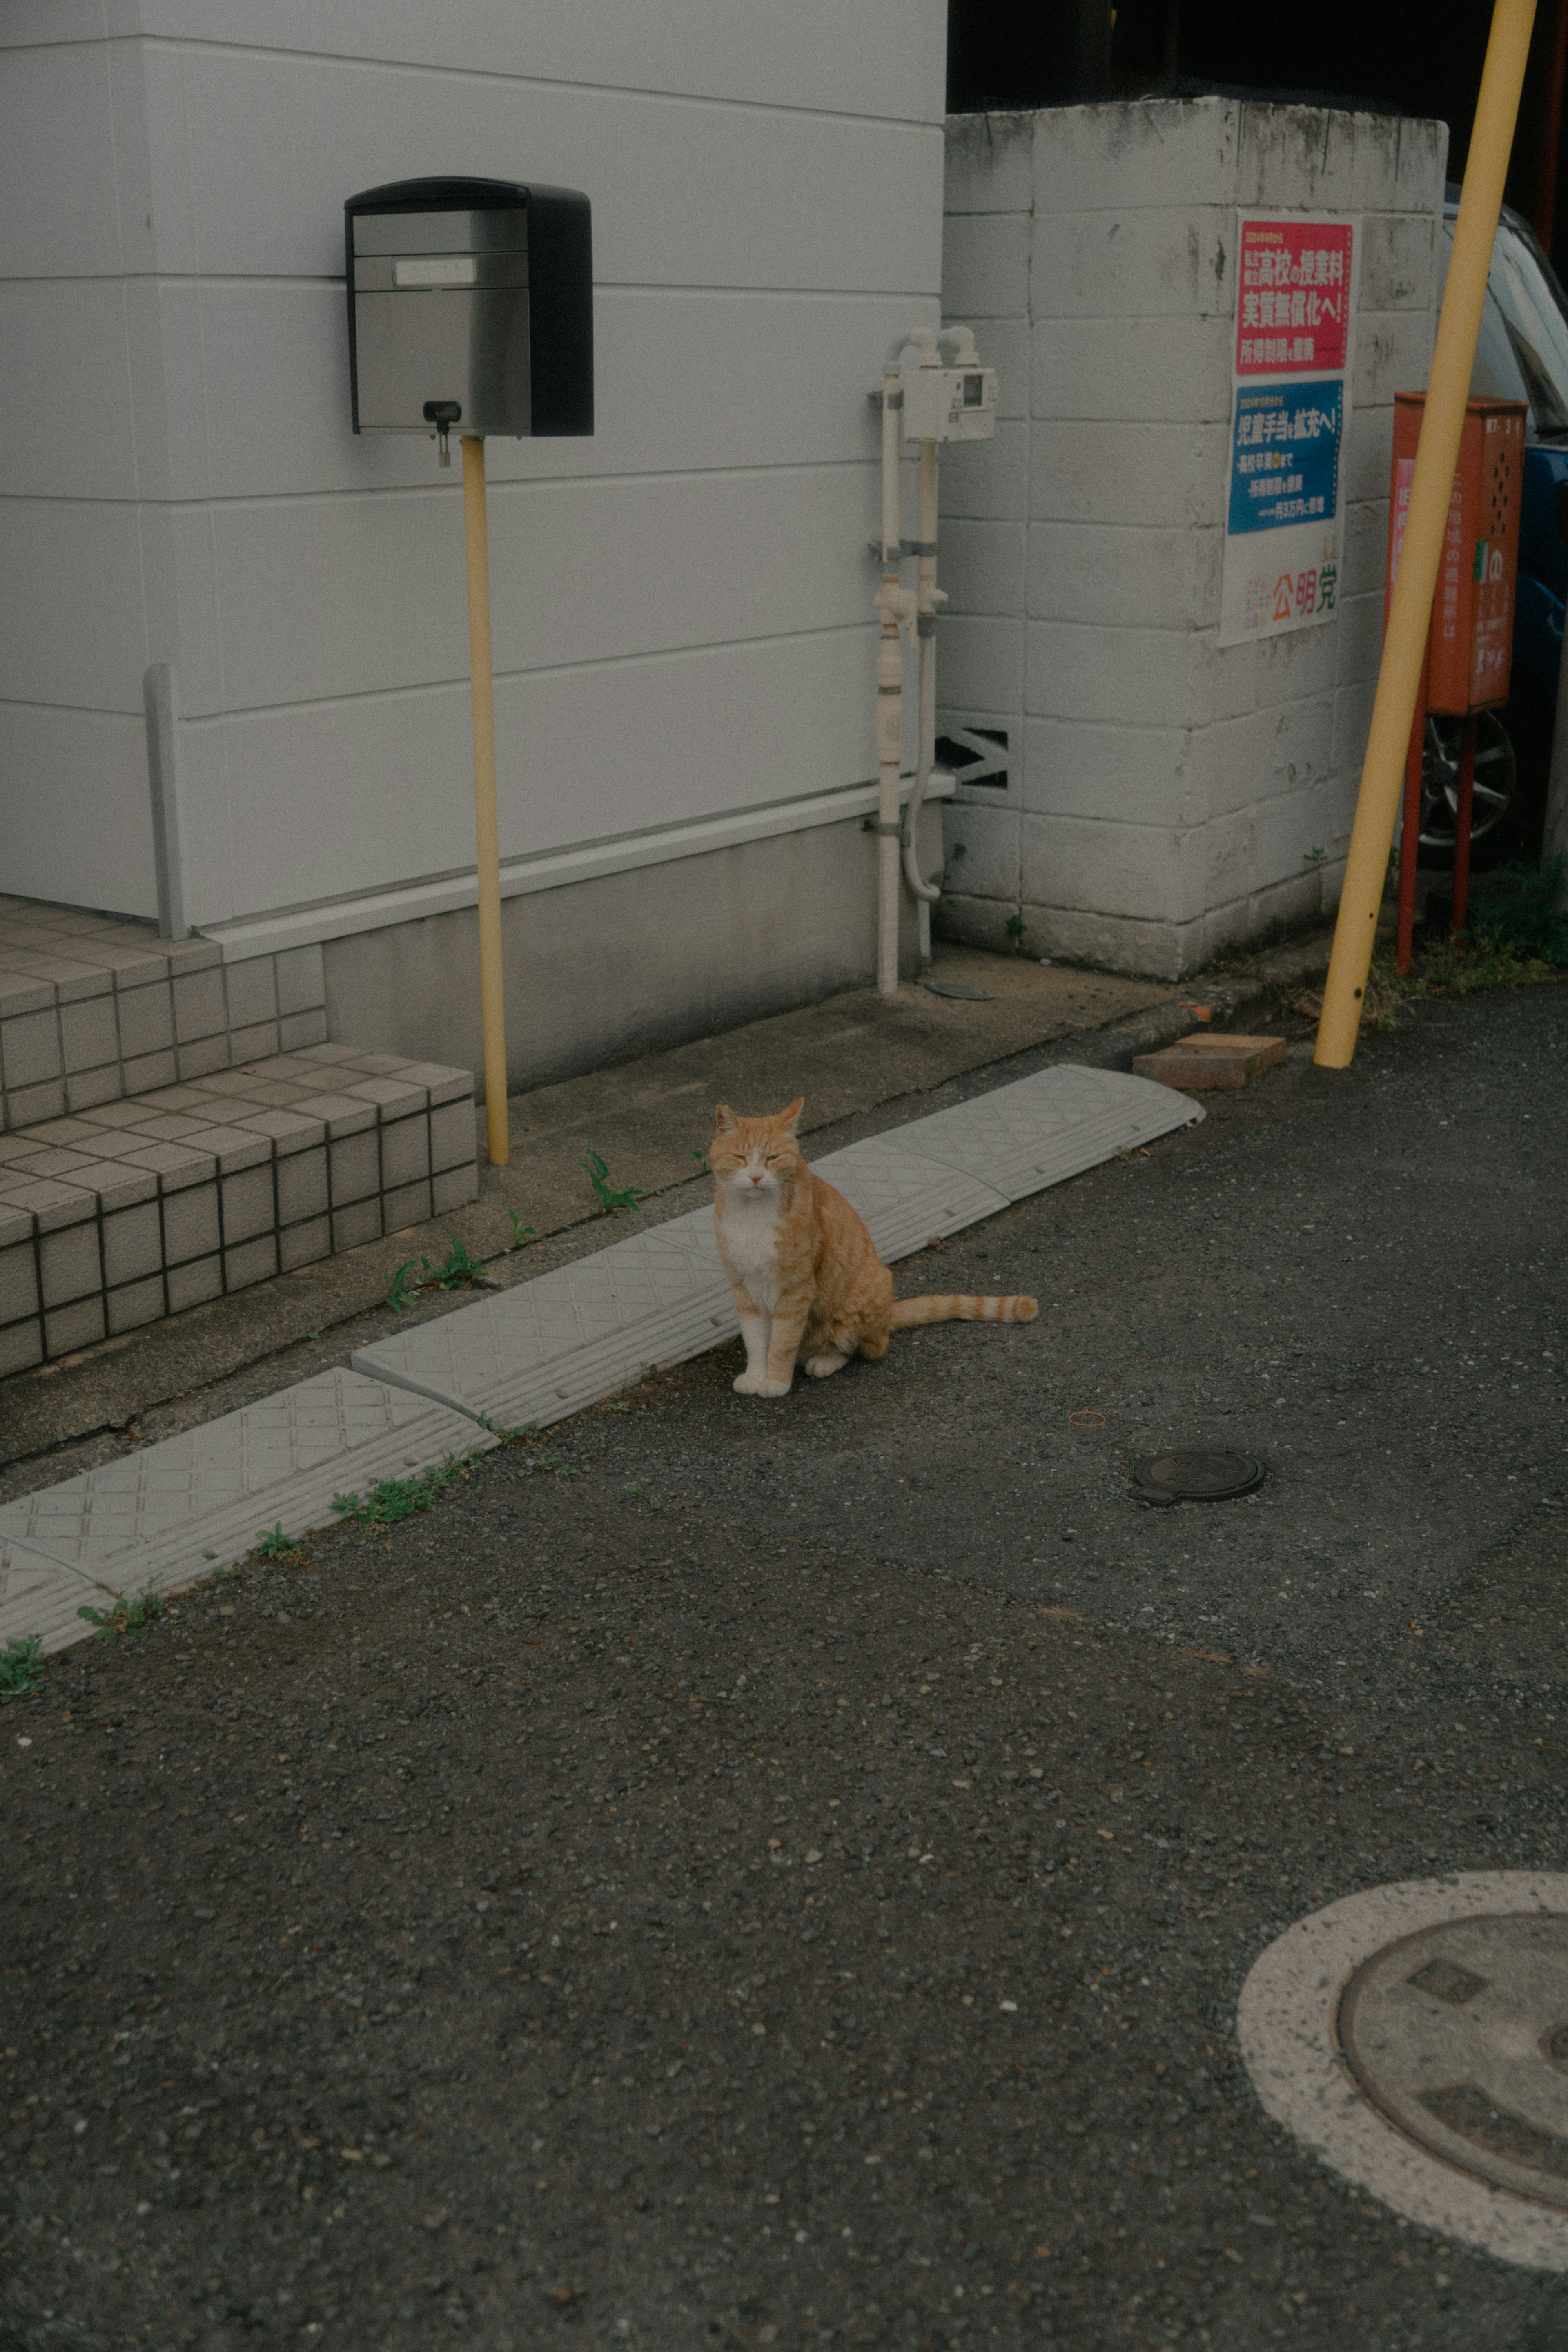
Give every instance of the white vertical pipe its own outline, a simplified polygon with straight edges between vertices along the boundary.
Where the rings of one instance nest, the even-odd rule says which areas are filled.
[[[877,835],[877,929],[876,986],[885,999],[896,995],[898,974],[899,865],[899,791],[903,732],[903,658],[898,634],[900,592],[898,568],[902,554],[899,483],[902,395],[897,372],[891,364],[884,373],[882,423],[883,577],[876,601],[881,618],[876,663],[876,737],[879,784]]]
[[[936,587],[937,517],[937,444],[924,441],[919,445],[917,635],[918,660],[917,754],[915,784],[902,829],[904,877],[912,896],[926,908],[940,897],[939,885],[923,880],[918,865],[918,823],[928,789],[934,756],[936,720],[935,627],[937,606],[943,600]],[[922,926],[923,959],[929,961],[929,914]]]
[[[143,684],[144,715],[152,825],[152,837],[160,936],[176,940],[189,938],[181,817],[177,719],[174,673],[170,664],[157,663],[145,669]]]

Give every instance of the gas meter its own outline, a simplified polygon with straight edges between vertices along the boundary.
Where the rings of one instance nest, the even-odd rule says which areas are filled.
[[[349,198],[344,206],[353,428],[356,433],[424,433],[438,436],[444,465],[449,430],[519,437],[587,436],[594,430],[590,199],[577,191],[479,179],[430,178],[392,184]]]
[[[994,437],[998,393],[996,371],[976,365],[947,367],[915,364],[904,367],[899,378],[904,397],[903,438],[917,442],[976,441]]]

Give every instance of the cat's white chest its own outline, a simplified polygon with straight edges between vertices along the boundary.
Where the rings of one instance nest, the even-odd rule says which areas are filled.
[[[779,1290],[777,1265],[777,1208],[773,1201],[742,1199],[727,1204],[723,1232],[724,1249],[733,1278],[744,1284],[758,1307],[770,1312],[777,1304]]]

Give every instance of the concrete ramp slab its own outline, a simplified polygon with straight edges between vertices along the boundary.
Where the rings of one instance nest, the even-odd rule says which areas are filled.
[[[49,1647],[78,1636],[73,1607],[138,1591],[156,1577],[161,1591],[172,1591],[253,1550],[261,1530],[281,1520],[286,1533],[296,1536],[332,1519],[331,1498],[339,1491],[364,1490],[385,1477],[406,1477],[455,1452],[471,1452],[494,1443],[467,1418],[353,1371],[337,1368],[267,1399],[0,1507],[0,1543],[6,1585],[0,1594],[0,1643],[37,1632]],[[38,1560],[82,1587],[72,1608],[66,1606],[69,1586],[45,1580]]]
[[[1171,1088],[1122,1073],[1061,1064],[896,1130],[899,1145],[917,1149],[925,1158],[973,1173],[1010,1200],[1019,1200],[1083,1171],[1113,1156],[1205,1118],[1200,1105]]]

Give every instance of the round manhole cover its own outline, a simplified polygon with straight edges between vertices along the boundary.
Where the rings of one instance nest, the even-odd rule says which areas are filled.
[[[1568,1874],[1495,1872],[1390,1884],[1347,1896],[1299,1920],[1265,1948],[1248,1974],[1238,2010],[1239,2042],[1263,2107],[1335,2169],[1424,2228],[1532,2268],[1568,2273]]]
[[[1242,1453],[1223,1449],[1173,1450],[1136,1461],[1132,1474],[1134,1498],[1155,1504],[1172,1504],[1182,1499],[1221,1500],[1244,1495],[1257,1487],[1265,1476],[1264,1465]]]
[[[1358,1968],[1341,1997],[1337,2029],[1343,2055],[1367,2099],[1413,2140],[1490,2185],[1568,2209],[1568,1916],[1515,1914],[1442,1923],[1385,1947]]]

